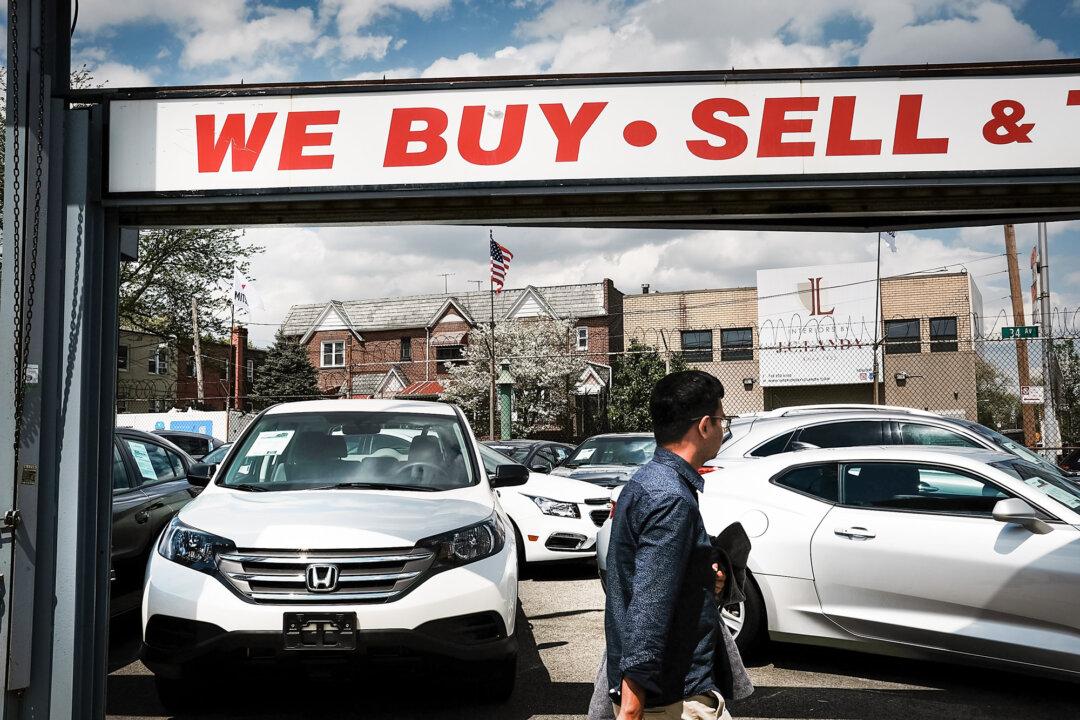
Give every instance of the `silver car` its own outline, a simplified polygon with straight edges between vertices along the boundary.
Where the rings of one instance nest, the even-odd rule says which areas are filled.
[[[638,469],[652,458],[656,445],[654,436],[650,433],[610,433],[591,437],[579,445],[573,453],[552,470],[550,474],[586,481],[609,489],[625,483]]]

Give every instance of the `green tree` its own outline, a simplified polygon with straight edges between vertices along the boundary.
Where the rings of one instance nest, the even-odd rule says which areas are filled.
[[[981,358],[976,358],[976,386],[978,422],[993,429],[1004,429],[1018,427],[1021,408],[1019,396],[1012,391],[1002,371],[991,363]]]
[[[619,356],[613,364],[613,384],[609,412],[612,430],[616,432],[642,432],[651,430],[651,420],[649,412],[649,402],[654,385],[668,373],[685,370],[687,366],[680,354],[674,354],[667,362],[655,348],[632,340],[627,354]]]
[[[139,236],[139,259],[121,265],[118,310],[121,326],[166,337],[191,338],[191,302],[193,297],[198,298],[200,331],[211,336],[227,335],[234,271],[246,275],[249,269],[249,259],[264,248],[245,243],[241,232],[234,229],[163,229],[144,231]]]
[[[1080,353],[1077,349],[1075,340],[1059,340],[1054,342],[1054,350],[1056,362],[1055,390],[1059,395],[1054,398],[1063,445],[1074,445],[1080,441]]]
[[[279,330],[276,334],[274,344],[270,347],[253,384],[251,399],[255,410],[261,410],[279,402],[320,397],[315,370],[304,348],[296,342],[288,338]]]

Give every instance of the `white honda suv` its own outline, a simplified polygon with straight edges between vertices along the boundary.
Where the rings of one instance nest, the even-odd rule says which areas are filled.
[[[206,676],[206,666],[237,663],[298,663],[407,655],[450,660],[484,683],[479,690],[492,699],[504,699],[512,692],[516,667],[517,560],[513,529],[492,488],[526,483],[529,471],[520,465],[497,466],[489,477],[480,460],[478,443],[458,408],[425,402],[335,400],[281,404],[266,411],[252,422],[217,469],[197,465],[189,475],[211,484],[165,530],[149,563],[142,609],[144,662],[155,674],[160,697],[169,706],[183,705],[191,696],[192,675]]]

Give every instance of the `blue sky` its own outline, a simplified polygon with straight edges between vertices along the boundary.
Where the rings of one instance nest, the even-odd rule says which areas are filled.
[[[72,58],[109,86],[203,84],[228,82],[307,81],[358,78],[851,65],[1080,57],[1080,0],[678,0],[238,0],[82,0]],[[501,240],[516,251],[510,284],[553,284],[611,277],[627,293],[646,281],[663,290],[744,284],[749,272],[765,267],[874,259],[874,236],[730,232],[525,230],[497,230]],[[253,337],[265,343],[291,303],[443,290],[442,272],[454,272],[450,289],[467,289],[469,280],[485,277],[485,230],[477,228],[252,228],[246,234],[269,248],[252,270],[268,309],[253,320]],[[1004,258],[986,258],[1004,251],[1001,227],[901,233],[898,253],[885,255],[886,272],[967,267],[982,288],[988,316],[1008,305]],[[1080,222],[1050,226],[1056,306],[1080,306]],[[1018,245],[1025,254],[1035,240],[1035,226],[1018,227]]]

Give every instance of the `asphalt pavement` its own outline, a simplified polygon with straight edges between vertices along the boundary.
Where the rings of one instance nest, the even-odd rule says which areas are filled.
[[[370,667],[348,675],[328,671],[325,677],[290,676],[282,674],[212,678],[193,684],[192,692],[205,696],[207,712],[190,718],[335,718],[453,720],[492,718],[511,720],[584,719],[603,645],[603,593],[595,576],[595,566],[580,564],[531,570],[520,586],[522,611],[519,615],[520,653],[516,690],[505,705],[483,705],[470,700],[452,670],[435,667]],[[822,720],[972,720],[1010,718],[1061,720],[1076,716],[1080,686],[997,671],[883,657],[818,648],[771,644],[748,662],[756,690],[752,697],[729,706],[735,718]],[[108,718],[168,718],[157,702],[151,675],[137,660],[138,618],[129,615],[113,623],[107,703]]]

